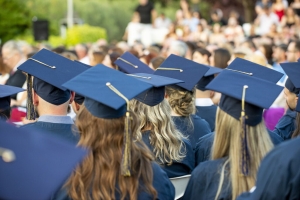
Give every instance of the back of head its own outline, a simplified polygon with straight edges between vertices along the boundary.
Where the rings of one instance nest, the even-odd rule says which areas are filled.
[[[124,136],[125,116],[114,119],[106,119],[93,116],[83,105],[80,109],[76,122],[77,127],[80,135],[80,140],[78,145],[89,148],[90,152],[85,161],[81,163],[66,184],[69,190],[68,192],[71,198],[75,200],[84,199],[114,199],[116,193],[119,193],[121,198],[129,197],[131,199],[137,199],[139,189],[140,179],[143,180],[144,187],[147,192],[154,197],[156,197],[157,193],[152,185],[153,174],[151,162],[152,158],[152,155],[144,144],[139,142],[133,142],[131,149],[132,168],[131,177],[125,177],[121,175],[120,164],[122,157],[122,152]],[[132,132],[135,133],[137,129],[138,119],[133,112],[131,114],[132,119],[131,128]],[[119,191],[115,190],[118,185]]]
[[[158,162],[162,163],[172,164],[173,160],[178,161],[182,160],[186,154],[182,150],[182,146],[184,145],[183,140],[184,136],[177,130],[173,121],[170,114],[171,113],[171,109],[167,101],[163,100],[162,102],[157,105],[152,107],[138,101],[134,99],[130,103],[131,110],[134,112],[141,121],[137,133],[137,137],[140,141],[142,137],[142,132],[149,130],[151,131],[151,143],[154,149],[154,154]]]
[[[2,51],[6,50],[12,53],[16,53],[22,55],[22,51],[20,47],[18,42],[13,40],[9,40],[11,41],[7,41],[4,45],[3,44]]]
[[[230,53],[227,49],[221,48],[214,50],[214,66],[219,68],[223,69],[227,67],[227,64],[231,57]]]
[[[192,90],[194,91],[190,91],[172,87],[168,86],[170,87],[166,87],[166,93],[168,96],[168,101],[173,111],[178,115],[187,117],[195,113],[195,109],[194,98],[195,89]]]
[[[188,50],[188,46],[184,42],[177,40],[178,41],[173,41],[170,46],[168,51],[170,56],[170,54],[172,54],[179,55],[177,56],[185,57],[186,54]]]
[[[241,140],[243,132],[241,122],[218,108],[216,119],[216,127],[215,136],[212,148],[212,159],[218,159],[228,157],[227,162],[223,165],[220,177],[228,176],[228,180],[231,182],[232,190],[232,199],[236,199],[237,196],[243,192],[248,191],[255,185],[257,171],[259,167],[261,161],[266,154],[272,149],[273,145],[263,121],[261,121],[258,125],[254,126],[246,125],[247,133],[246,137],[247,139],[247,146],[249,154],[249,159],[248,163],[249,169],[249,175],[241,175],[242,160],[242,145]],[[224,180],[224,178],[220,180],[218,191],[216,197],[220,194]],[[229,175],[225,173],[225,165],[229,165],[230,172]]]

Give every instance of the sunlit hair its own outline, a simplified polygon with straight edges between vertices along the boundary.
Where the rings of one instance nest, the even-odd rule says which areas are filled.
[[[152,185],[153,179],[153,174],[151,161],[153,160],[152,154],[143,143],[137,142],[132,142],[132,146],[131,155],[132,155],[131,176],[127,177],[122,176],[120,172],[120,167],[122,155],[122,151],[124,130],[124,117],[116,119],[104,119],[95,117],[82,105],[76,120],[76,123],[80,136],[79,146],[86,147],[91,151],[86,158],[76,169],[71,176],[66,184],[69,195],[73,200],[110,199],[115,199],[115,193],[118,191],[122,200],[126,198],[135,200],[137,199],[140,187],[140,181],[142,181],[144,186],[143,190],[147,192],[156,199],[157,193]],[[132,112],[132,132],[135,134],[138,122],[136,117]]]
[[[168,96],[168,101],[173,111],[177,114],[181,116],[189,116],[192,114],[194,114],[196,109],[194,101],[195,89],[191,90],[193,91],[182,90],[171,87],[166,87],[166,93]]]
[[[248,191],[254,186],[255,186],[256,176],[260,163],[264,156],[272,149],[273,145],[263,121],[255,126],[250,126],[246,125],[247,131],[247,144],[249,152],[250,159],[249,166],[249,176],[242,176],[240,165],[241,161],[241,135],[242,133],[241,122],[237,120],[223,111],[219,107],[218,109],[216,119],[216,127],[214,140],[212,148],[212,160],[228,157],[225,163],[223,164],[220,176],[219,187],[215,199],[219,199],[218,198],[221,192],[224,181],[224,176],[229,176],[228,179],[232,187],[232,200],[235,200],[240,193]],[[225,166],[229,163],[229,174],[225,173]]]
[[[142,140],[142,132],[147,130],[151,131],[150,141],[157,161],[161,164],[166,164],[171,165],[173,161],[180,161],[184,158],[186,153],[184,143],[183,141],[184,137],[181,132],[177,130],[173,121],[170,114],[171,113],[171,109],[167,101],[163,100],[162,102],[155,106],[151,107],[147,105],[136,100],[131,100],[130,105],[131,109],[137,116],[141,121],[138,128],[137,135],[137,140]]]

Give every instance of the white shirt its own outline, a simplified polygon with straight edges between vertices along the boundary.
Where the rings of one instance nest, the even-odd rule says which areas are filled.
[[[270,15],[262,14],[260,17],[260,22],[259,29],[260,35],[264,35],[268,33],[269,32],[272,25],[274,24],[279,25],[279,19],[277,15],[273,13],[268,14]]]
[[[209,98],[196,98],[195,103],[196,106],[206,107],[214,105],[213,101]]]
[[[81,62],[88,65],[90,64],[89,58],[90,57],[86,56],[85,57],[79,60]]]

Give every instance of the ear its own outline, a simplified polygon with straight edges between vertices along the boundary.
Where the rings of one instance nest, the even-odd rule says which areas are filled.
[[[168,96],[166,92],[164,98],[167,99],[168,99]]]
[[[75,96],[75,92],[73,91],[71,91],[70,100],[69,99],[69,104],[73,104],[72,103],[74,100]]]
[[[34,106],[38,106],[39,104],[39,98],[37,94],[34,90],[33,88],[32,90],[32,96],[33,104]]]
[[[79,104],[74,101],[74,106],[77,112],[78,112],[80,108],[80,104]]]

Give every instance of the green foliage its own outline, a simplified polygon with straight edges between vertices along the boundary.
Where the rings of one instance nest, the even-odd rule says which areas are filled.
[[[23,4],[20,3],[16,0],[0,0],[0,5],[1,9],[0,14],[0,38],[2,43],[3,43],[15,37],[20,34],[24,33],[30,26],[31,21],[30,14],[29,10],[25,8]]]
[[[73,46],[79,43],[82,43],[95,42],[99,39],[106,39],[106,30],[104,29],[103,28],[90,26],[85,24],[86,25],[75,26],[67,30],[67,34],[66,38],[65,43],[67,46]]]

